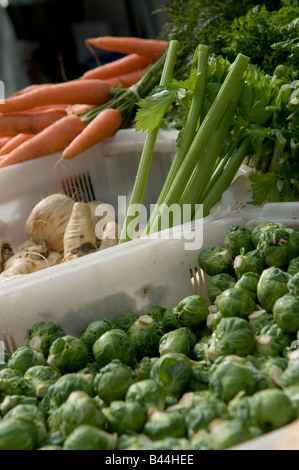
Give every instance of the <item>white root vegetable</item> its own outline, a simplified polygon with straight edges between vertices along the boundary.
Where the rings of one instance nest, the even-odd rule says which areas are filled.
[[[97,251],[95,229],[92,219],[91,209],[87,203],[79,202],[74,203],[74,204],[71,216],[65,230],[63,243],[64,249],[64,255],[63,259],[64,261],[85,255]]]
[[[55,193],[41,200],[32,210],[25,224],[25,230],[28,238],[38,244],[38,243],[45,242],[49,250],[62,253],[64,248],[63,241],[65,230],[71,215],[74,204],[73,200],[67,196],[59,193]]]
[[[1,240],[0,241],[0,273],[1,273],[7,260],[13,255],[13,250],[11,246],[7,243]]]
[[[121,232],[119,224],[115,221],[108,221],[104,228],[102,236],[102,238],[100,241],[100,247],[99,249],[100,251],[107,248],[117,245],[119,241],[119,237]]]
[[[13,256],[12,256],[5,262],[4,266],[4,270],[6,270],[13,266],[17,259],[24,258],[29,258],[35,261],[39,261],[43,258],[46,258],[48,255],[48,249],[46,244],[42,243],[37,245],[31,241],[26,241],[21,245],[17,248]]]
[[[36,261],[33,260],[29,258],[18,258],[20,259],[16,259],[15,263],[8,269],[2,272],[0,276],[0,282],[10,279],[15,278],[15,276],[25,275],[30,273],[34,271],[36,266]]]

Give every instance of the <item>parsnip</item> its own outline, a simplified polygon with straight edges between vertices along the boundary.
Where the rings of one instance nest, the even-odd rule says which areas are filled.
[[[115,221],[108,221],[104,228],[102,238],[100,242],[100,246],[99,250],[101,250],[117,245],[119,241],[119,237],[120,233],[121,233],[119,224]]]
[[[95,229],[92,218],[91,209],[87,203],[79,202],[74,203],[74,204],[70,219],[65,230],[63,242],[64,250],[64,255],[63,259],[64,261],[85,255],[97,251]]]
[[[63,241],[65,230],[71,215],[74,204],[74,201],[69,197],[59,193],[55,193],[41,200],[32,210],[25,224],[25,230],[28,238],[38,244],[42,242],[46,243],[50,251],[60,252],[62,253],[64,248]]]
[[[1,240],[0,241],[0,273],[1,273],[7,260],[13,255],[13,250],[11,246],[7,243]]]

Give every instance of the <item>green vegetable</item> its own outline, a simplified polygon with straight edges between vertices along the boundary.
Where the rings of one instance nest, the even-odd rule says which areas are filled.
[[[234,287],[241,289],[244,289],[252,298],[257,304],[258,300],[257,293],[257,288],[258,282],[260,278],[259,274],[251,272],[247,272],[242,275],[240,279],[236,282]]]
[[[260,255],[268,266],[275,266],[278,268],[288,265],[291,259],[297,257],[299,254],[299,233],[292,229],[281,227],[276,227],[268,223],[261,231],[259,242],[257,246],[257,250]]]
[[[85,344],[88,350],[89,354],[92,354],[92,349],[93,345],[98,338],[107,331],[111,329],[112,326],[110,321],[105,319],[103,320],[99,320],[88,324],[87,327],[82,330],[80,334],[80,338]]]
[[[254,247],[251,236],[251,232],[248,228],[241,226],[231,226],[225,238],[224,243],[225,246],[230,249],[233,257],[239,255],[241,248],[245,248],[245,252],[252,251]]]
[[[152,366],[158,359],[158,357],[156,357],[152,358],[148,356],[144,356],[136,365],[134,369],[134,373],[138,381],[147,379],[150,377],[150,373]]]
[[[215,247],[209,247],[201,251],[198,257],[198,265],[204,272],[210,276],[213,276],[217,274],[228,273],[232,271],[232,256],[230,251],[221,244],[220,244]]]
[[[138,320],[138,315],[133,312],[128,311],[126,312],[122,312],[117,315],[113,321],[114,327],[119,328],[117,329],[122,329],[127,332],[131,325],[137,320]]]
[[[22,376],[13,376],[7,377],[0,378],[0,395],[1,401],[8,395],[23,395],[31,397],[35,397],[35,389],[30,383],[27,379]]]
[[[299,385],[299,364],[297,363],[293,363],[295,364],[290,364],[284,371],[282,376],[282,380],[283,388],[289,387],[293,385]]]
[[[262,229],[268,225],[269,224],[278,228],[281,227],[283,227],[283,225],[279,223],[274,223],[270,221],[266,220],[266,221],[261,222],[254,227],[251,232],[251,237],[255,248],[256,248],[259,242],[261,234]]]
[[[263,258],[262,258],[257,250],[249,251],[251,252],[246,252],[241,248],[239,255],[235,257],[233,264],[234,271],[238,280],[246,273],[251,272],[260,275],[265,267],[265,263]]]
[[[43,354],[29,347],[25,346],[24,347],[18,348],[11,356],[8,362],[8,367],[14,369],[19,370],[23,375],[31,366],[38,365],[46,365],[46,359]]]
[[[161,306],[155,305],[151,307],[150,307],[146,314],[147,315],[152,316],[156,323],[161,324],[162,324],[164,313],[166,312],[167,308]]]
[[[295,273],[288,281],[287,286],[288,291],[295,296],[299,294],[299,273]]]
[[[210,277],[207,282],[206,287],[208,297],[211,302],[214,303],[218,295],[219,295],[225,290],[234,287],[236,281],[234,277],[227,273],[221,273]]]
[[[137,359],[146,356],[156,356],[158,353],[159,343],[161,336],[161,332],[160,325],[156,322],[152,316],[148,315],[142,315],[132,324],[128,331],[129,340],[133,348],[136,353]]]
[[[37,397],[42,398],[47,394],[49,386],[53,385],[61,376],[61,373],[51,367],[47,366],[40,365],[36,365],[29,368],[24,374],[24,378],[28,380],[31,385],[35,388]]]
[[[293,420],[295,413],[291,402],[285,393],[281,390],[274,388],[258,391],[252,396],[250,402],[250,419],[256,422],[257,426],[264,432],[268,432],[279,428],[287,424]]]
[[[19,431],[17,423],[23,423],[27,425],[24,429],[24,432],[27,426],[27,431],[33,444],[33,449],[37,449],[46,443],[47,435],[46,418],[43,412],[38,408],[34,405],[28,404],[20,404],[11,409],[3,418],[1,424],[7,422],[15,421],[16,425],[15,433]],[[20,439],[26,439],[26,437],[20,435]],[[15,436],[15,439],[18,439],[18,436]],[[15,443],[10,444],[15,446]]]
[[[252,434],[251,430],[245,422],[241,420],[235,419],[228,420],[218,420],[211,424],[211,437],[212,435],[215,450],[224,450],[231,447],[235,446],[249,440],[256,436]]]
[[[255,334],[259,335],[262,329],[266,326],[271,325],[275,322],[274,318],[272,314],[263,309],[260,309],[250,314],[248,318],[249,322],[253,329]]]
[[[56,431],[60,432],[64,440],[79,426],[86,424],[94,426],[100,429],[103,429],[105,424],[105,419],[102,411],[99,407],[96,400],[85,392],[83,391],[72,391],[65,402],[49,416],[47,422],[50,432]]]
[[[299,272],[299,257],[298,257],[291,259],[288,266],[287,271],[291,276],[293,276]]]
[[[180,327],[180,328],[168,332],[163,335],[160,341],[159,346],[159,352],[161,356],[164,354],[175,352],[181,353],[186,355],[190,357],[192,349],[191,345],[192,339],[192,331],[185,327]]]
[[[212,421],[216,419],[220,418],[226,415],[226,403],[214,397],[212,397],[208,399],[202,399],[193,407],[187,412],[186,417],[186,421],[187,431],[189,439],[193,437],[195,433],[202,429],[208,431],[209,426]]]
[[[178,319],[182,324],[188,327],[196,329],[201,327],[204,323],[209,313],[209,308],[207,302],[201,296],[197,295],[193,295],[184,298],[176,307],[174,307],[173,313]]]
[[[84,342],[80,339],[70,335],[66,335],[57,339],[51,344],[47,361],[48,365],[56,369],[63,374],[75,372],[82,368],[87,364],[88,358],[88,351],[87,347]]]
[[[205,390],[207,390],[209,385],[209,372],[208,367],[201,363],[194,362],[194,364],[192,361],[192,367],[191,374],[185,389],[188,393],[188,391],[195,392]]]
[[[194,434],[191,439],[191,445],[192,449],[200,451],[201,450],[207,451],[208,450],[215,450],[215,446],[214,441],[212,435],[208,432],[204,430],[200,430]]]
[[[261,275],[257,287],[257,292],[259,304],[263,307],[262,308],[268,311],[272,311],[275,301],[280,297],[281,297],[288,292],[287,284],[291,277],[288,273],[275,266],[269,268],[264,270]]]
[[[28,404],[33,405],[38,407],[39,405],[39,401],[37,397],[32,397],[24,395],[6,395],[4,399],[1,403],[0,408],[1,416],[4,416],[9,411],[16,406],[22,404]]]
[[[46,322],[42,321],[34,324],[27,332],[28,346],[41,352],[46,356],[48,355],[51,344],[58,338],[65,336],[66,332],[60,326],[53,322]]]
[[[165,405],[165,392],[161,384],[156,381],[152,379],[145,379],[131,384],[128,389],[126,393],[125,400],[128,401],[138,402],[141,405],[147,409],[151,408],[155,408],[159,410],[163,410]]]
[[[234,287],[224,291],[217,299],[217,305],[220,311],[224,317],[235,317],[248,318],[249,315],[256,310],[256,306],[255,302],[250,294],[245,290]]]
[[[166,310],[163,315],[162,324],[162,328],[164,332],[166,332],[177,329],[178,328],[184,326],[184,324],[179,320],[178,316],[174,314],[175,310],[175,306],[173,306]]]
[[[299,416],[299,385],[292,385],[284,388],[284,392],[290,400],[295,411],[295,418],[297,419]]]
[[[79,426],[69,435],[65,441],[63,446],[63,450],[115,450],[116,444],[117,439],[115,435],[107,433],[107,432],[92,425],[84,424]]]
[[[107,364],[114,359],[118,359],[126,365],[131,365],[135,358],[135,352],[132,347],[128,336],[126,332],[120,329],[112,329],[103,334],[100,338],[97,339],[93,346],[93,354],[96,361],[99,367],[103,367]]]
[[[38,448],[35,439],[35,432],[34,425],[19,419],[11,418],[12,419],[0,421],[0,450],[34,450]]]
[[[49,387],[47,395],[43,398],[42,403],[43,405],[48,411],[53,412],[62,405],[73,391],[82,391],[90,395],[92,394],[93,384],[89,377],[78,373],[68,373],[59,378],[55,383]]]
[[[167,412],[159,411],[155,411],[150,417],[145,424],[144,428],[144,432],[153,440],[157,440],[162,439],[169,437],[178,438],[182,438],[186,436],[186,429],[185,418],[183,413],[179,411],[171,411]]]
[[[117,359],[112,361],[101,369],[95,377],[94,382],[94,391],[105,403],[110,404],[114,400],[123,400],[130,385],[134,382],[134,378],[132,369],[128,366],[123,364]]]
[[[295,296],[290,293],[286,293],[285,295],[277,299],[273,307],[273,314],[275,321],[279,326],[282,330],[288,333],[296,333],[299,329],[299,297]]]
[[[248,395],[252,395],[256,390],[256,385],[254,377],[250,370],[247,367],[237,363],[231,362],[224,363],[213,365],[210,370],[209,379],[209,386],[214,395],[218,398],[226,402],[230,401],[232,399],[241,391],[245,391]]]
[[[215,361],[218,357],[230,354],[235,354],[241,356],[245,356],[251,353],[255,346],[255,338],[253,330],[251,326],[247,320],[237,317],[223,318],[212,333],[210,346],[207,351],[207,358],[212,361]]]
[[[156,361],[151,369],[150,378],[156,380],[164,387],[166,395],[169,395],[175,397],[179,397],[188,382],[192,370],[190,360],[184,354],[178,353],[166,353]]]
[[[137,433],[142,431],[147,419],[147,413],[146,408],[141,405],[137,402],[116,400],[111,403],[109,407],[103,410],[105,417],[107,421],[107,426],[108,432],[121,434],[128,433]]]
[[[199,361],[204,360],[206,356],[206,352],[209,346],[210,340],[210,336],[204,336],[201,340],[196,343],[193,349],[193,355],[195,359],[195,360]]]

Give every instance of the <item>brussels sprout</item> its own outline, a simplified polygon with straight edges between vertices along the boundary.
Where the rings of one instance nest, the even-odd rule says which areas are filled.
[[[264,335],[261,334],[256,336],[256,341],[255,352],[254,350],[255,355],[262,357],[268,357],[268,356],[272,357],[279,356],[280,352],[280,347],[279,345],[273,336],[268,335],[264,334]]]
[[[144,432],[153,440],[158,440],[163,439],[167,437],[182,438],[186,436],[186,427],[184,414],[180,411],[172,411],[168,412],[158,411],[154,411],[148,420],[145,424],[144,428]]]
[[[241,420],[247,423],[249,423],[250,415],[250,401],[251,397],[247,395],[244,391],[240,391],[232,400],[230,400],[227,406],[227,410],[229,414],[229,418],[232,419],[236,419]]]
[[[19,348],[14,352],[9,360],[8,365],[9,368],[19,370],[23,375],[29,367],[36,365],[46,365],[46,359],[43,354],[27,346]]]
[[[93,353],[96,361],[99,367],[103,367],[114,359],[119,359],[123,364],[128,365],[132,365],[135,359],[135,352],[133,349],[128,336],[124,330],[118,329],[112,329],[103,334],[100,338],[97,339],[93,346]]]
[[[48,365],[56,369],[63,374],[75,372],[82,368],[87,364],[88,358],[88,350],[84,342],[80,339],[76,337],[70,335],[66,335],[55,340],[50,347],[47,362]]]
[[[163,410],[165,405],[165,392],[162,386],[156,381],[152,379],[145,379],[132,384],[130,386],[127,391],[125,398],[126,401],[135,401],[147,409],[151,407],[155,408],[159,410]]]
[[[138,315],[135,313],[131,311],[127,311],[117,314],[113,321],[113,328],[121,329],[127,332],[131,325],[137,320],[138,320]]]
[[[184,325],[174,313],[175,309],[175,305],[165,311],[163,315],[162,324],[162,328],[164,332],[166,332],[177,329],[178,328],[184,326]]]
[[[51,344],[58,338],[62,337],[66,335],[66,333],[60,326],[53,322],[46,322],[42,321],[34,324],[31,329],[27,330],[27,345],[34,349],[40,351],[47,357]]]
[[[264,270],[261,275],[257,286],[257,290],[258,300],[262,308],[268,311],[272,311],[275,301],[280,297],[281,297],[288,292],[287,284],[291,277],[289,274],[283,271],[279,267],[274,266]]]
[[[200,328],[204,324],[209,313],[209,308],[207,302],[201,296],[197,295],[192,295],[187,297],[186,297],[174,308],[173,312],[180,322],[187,327],[190,327],[194,329]]]
[[[299,272],[299,257],[294,257],[296,258],[291,259],[288,266],[287,271],[291,276],[293,276]]]
[[[257,294],[257,287],[260,277],[260,275],[256,273],[251,272],[247,272],[242,275],[240,279],[236,282],[234,287],[236,288],[243,289],[251,296],[253,300],[257,303],[258,299]]]
[[[283,331],[290,333],[296,333],[299,329],[299,296],[295,296],[290,293],[286,293],[285,295],[277,299],[273,307],[273,314],[275,321]]]
[[[265,268],[265,264],[264,260],[256,249],[249,252],[245,252],[242,248],[239,255],[235,257],[233,264],[234,272],[237,279],[240,279],[245,273],[252,272],[260,275]]]
[[[198,257],[198,265],[207,275],[212,276],[226,272],[231,273],[233,265],[231,252],[221,244],[217,246],[212,246],[205,249],[201,251]]]
[[[34,425],[17,419],[12,418],[8,420],[2,420],[0,423],[0,450],[33,450],[37,449],[35,442],[35,432]]]
[[[52,451],[50,450],[54,451],[63,450],[62,446],[56,445],[49,445],[51,444],[43,446],[40,448],[36,450],[47,451]]]
[[[260,255],[265,261],[268,266],[275,266],[279,268],[288,265],[291,259],[299,256],[299,232],[289,228],[280,227],[278,228],[272,225],[266,225],[261,231],[259,242],[257,246],[257,250]]]
[[[284,388],[289,387],[293,385],[299,385],[299,363],[296,363],[289,365],[285,370],[282,375],[282,384]]]
[[[217,310],[214,312],[210,310],[210,312],[207,318],[206,323],[208,329],[212,331],[214,331],[217,326],[219,323],[224,317],[222,313],[218,310],[216,306],[215,307]]]
[[[105,320],[100,320],[92,322],[89,324],[82,330],[80,334],[80,338],[85,344],[88,350],[89,356],[90,354],[91,356],[92,352],[93,345],[98,338],[107,331],[111,329],[112,327],[111,323],[109,320],[103,319]]]
[[[22,422],[27,424],[27,431],[32,439],[33,443],[34,449],[37,449],[45,444],[47,439],[47,433],[46,420],[45,416],[41,410],[34,405],[26,404],[20,404],[11,409],[3,418],[2,423],[7,422],[15,421],[17,429],[17,422]],[[17,441],[17,436],[15,436],[15,437]]]
[[[215,397],[227,402],[236,396],[240,391],[244,391],[249,395],[253,394],[257,390],[255,381],[253,375],[249,369],[241,364],[231,362],[214,365],[210,368],[209,383],[209,387],[215,396]]]
[[[268,335],[274,338],[275,340],[276,346],[279,352],[283,353],[286,348],[289,347],[294,339],[293,335],[283,331],[276,322],[274,324],[266,326],[261,330],[260,334],[263,335]]]
[[[144,356],[150,356],[152,357],[158,355],[159,342],[161,337],[161,333],[160,326],[151,316],[147,315],[142,315],[131,326],[128,331],[128,336],[132,345],[132,346],[136,353],[137,359],[139,359]]]
[[[37,398],[38,397],[32,397],[24,395],[6,395],[0,406],[0,411],[2,416],[4,416],[9,411],[16,406],[22,404],[28,404],[36,406],[39,406],[39,402]]]
[[[128,366],[122,363],[118,360],[113,360],[112,362],[103,367],[100,371],[96,376],[94,382],[94,391],[105,403],[110,404],[114,400],[123,400],[129,387],[134,381],[133,373],[132,369]]]
[[[150,376],[150,372],[153,365],[159,358],[160,357],[154,357],[144,356],[136,365],[134,372],[137,381],[138,380],[144,380],[149,378]]]
[[[23,373],[19,370],[10,368],[11,367],[7,367],[5,368],[0,370],[0,378],[5,378],[3,379],[18,377],[23,377]]]
[[[23,395],[33,397],[35,397],[35,388],[31,385],[27,379],[22,376],[13,376],[11,377],[6,377],[0,378],[0,399],[2,400],[8,395]]]
[[[192,332],[186,327],[180,327],[180,328],[168,332],[163,335],[160,341],[159,346],[159,351],[160,355],[172,352],[176,352],[184,354],[189,357],[191,353],[191,340],[192,340],[191,336]]]
[[[123,434],[118,437],[117,446],[117,450],[148,450],[152,443],[152,441],[148,436],[143,433],[138,433],[140,434],[135,434],[131,435],[127,434]]]
[[[220,418],[226,415],[226,403],[214,397],[208,399],[204,400],[205,399],[200,400],[194,407],[187,411],[186,416],[186,422],[188,438],[192,438],[194,434],[198,431],[202,429],[208,431],[209,424],[216,418]]]
[[[51,367],[45,366],[36,365],[29,368],[24,374],[24,378],[28,379],[29,383],[35,388],[37,397],[42,398],[47,394],[49,386],[54,384],[61,376],[61,373]]]
[[[61,376],[55,383],[49,387],[47,395],[42,399],[42,403],[46,409],[52,412],[63,404],[67,399],[71,392],[76,391],[82,391],[88,394],[92,395],[92,389],[93,385],[84,375],[76,373],[70,373]]]
[[[190,376],[187,384],[186,385],[185,390],[193,392],[200,391],[208,389],[209,381],[209,373],[208,369],[204,364],[195,362],[196,363],[192,363],[192,368]]]
[[[298,419],[299,417],[299,385],[292,385],[284,388],[284,392],[290,400],[295,413],[295,418]]]
[[[250,294],[243,289],[241,289],[234,287],[226,290],[217,298],[217,306],[224,317],[235,317],[248,318],[249,315],[256,310],[256,305]]]
[[[156,361],[151,370],[150,377],[163,385],[166,395],[174,396],[176,398],[180,396],[189,379],[192,369],[190,361],[188,357],[180,353],[169,353],[163,355]]]
[[[278,223],[274,223],[270,221],[263,221],[254,227],[251,232],[251,237],[254,245],[256,248],[260,239],[261,232],[265,226],[266,227],[268,225],[278,228],[283,227],[283,224]]]
[[[162,450],[178,450],[180,451],[185,450],[189,450],[190,448],[188,439],[182,438],[166,437],[166,438],[158,440],[153,442],[149,448],[149,450],[159,451]]]
[[[83,424],[74,429],[74,431],[68,436],[63,445],[63,450],[115,450],[117,442],[117,436],[113,434],[112,435],[103,430],[91,425]]]
[[[101,409],[99,409],[97,402],[94,398],[82,391],[73,391],[68,397],[65,403],[64,403],[49,416],[47,423],[50,431],[59,430],[64,439],[70,434],[72,433],[75,428],[81,425],[86,424],[92,425],[98,428],[103,428],[105,424],[105,420],[104,415]]]
[[[236,280],[233,276],[227,273],[221,273],[213,276],[209,278],[206,284],[206,288],[208,297],[211,302],[214,303],[218,295],[219,295],[225,290],[234,287]]]
[[[284,392],[276,388],[271,388],[256,392],[251,398],[250,405],[250,419],[256,422],[257,426],[264,432],[268,432],[279,428],[287,424],[293,420],[295,413],[290,400]]]
[[[287,288],[289,292],[290,293],[296,296],[297,295],[299,294],[299,273],[294,274],[296,275],[291,276],[287,283]]]
[[[162,324],[164,314],[167,310],[167,308],[161,306],[155,305],[151,307],[150,307],[146,314],[147,315],[151,316],[155,321],[155,322],[160,324],[161,326]]]
[[[204,451],[210,451],[215,450],[215,446],[214,441],[212,435],[208,432],[204,430],[200,430],[194,434],[191,439],[191,447],[193,450]]]
[[[254,350],[255,344],[255,338],[253,330],[251,326],[247,320],[237,317],[231,317],[222,319],[211,336],[211,342],[207,351],[207,358],[214,362],[218,357],[230,354],[235,354],[241,356],[245,356],[249,354]]]
[[[250,314],[248,318],[249,322],[253,329],[255,334],[259,335],[261,331],[264,327],[269,325],[273,325],[275,321],[272,313],[270,313],[263,309],[260,309]]]
[[[240,253],[240,249],[243,248],[247,251],[252,251],[254,248],[253,242],[251,236],[251,232],[247,227],[239,226],[235,225],[230,227],[228,232],[224,240],[224,245],[229,248],[231,252],[233,257],[237,256]]]
[[[210,432],[213,438],[214,446],[215,450],[223,450],[228,449],[249,440],[254,437],[251,432],[250,429],[244,421],[235,419],[226,420],[218,419],[211,423],[210,428]]]
[[[196,343],[193,349],[193,356],[195,360],[200,361],[205,359],[206,357],[206,352],[209,346],[210,341],[211,337],[209,336],[204,336],[200,341]]]
[[[119,434],[130,433],[137,433],[142,431],[145,424],[147,420],[147,409],[137,402],[129,401],[114,400],[108,408],[104,408],[103,412],[107,421],[107,426],[108,432],[115,432]]]
[[[90,375],[94,377],[97,375],[100,369],[97,364],[93,362],[94,363],[87,363],[86,366],[81,369],[80,369],[76,372],[79,374],[86,375]]]

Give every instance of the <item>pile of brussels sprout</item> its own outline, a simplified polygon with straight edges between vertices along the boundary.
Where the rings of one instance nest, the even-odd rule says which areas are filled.
[[[222,244],[200,251],[198,265],[207,275],[206,289],[209,302],[199,295],[190,295],[169,308],[154,306],[140,316],[133,312],[118,313],[113,320],[106,318],[92,322],[76,337],[70,335],[54,322],[37,322],[27,332],[27,344],[6,357],[0,371],[0,450],[223,450],[284,426],[299,417],[299,351],[296,347],[299,337],[299,231],[266,220],[252,229],[232,225]]]

